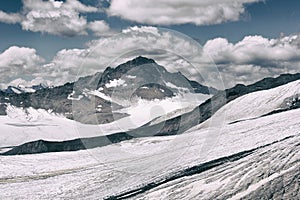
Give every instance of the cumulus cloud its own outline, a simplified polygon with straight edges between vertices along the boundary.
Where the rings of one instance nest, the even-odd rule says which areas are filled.
[[[298,37],[296,34],[295,36],[280,38],[282,39],[268,39],[261,36],[248,36],[243,39],[235,44],[229,43],[227,39],[221,38],[217,38],[213,40],[208,41],[204,46],[204,50],[212,56],[213,56],[216,62],[222,64],[230,63],[239,64],[257,64],[269,66],[273,64],[278,65],[284,61],[289,60],[299,60],[300,53],[297,47]]]
[[[251,3],[263,0],[210,0],[206,1],[190,0],[185,1],[177,0],[158,0],[154,2],[149,0],[142,1],[138,0],[114,0],[108,1],[108,8],[99,8],[92,6],[88,6],[77,0],[56,1],[56,0],[23,0],[23,8],[21,13],[7,13],[0,11],[0,22],[9,23],[20,23],[23,29],[29,31],[46,33],[65,36],[88,35],[87,29],[93,31],[96,36],[110,35],[114,32],[110,30],[109,24],[102,20],[98,20],[90,23],[83,14],[97,12],[106,12],[110,16],[118,16],[124,19],[134,21],[141,23],[156,25],[168,25],[192,23],[198,25],[204,25],[217,24],[229,21],[235,21],[239,20],[241,16],[245,14],[245,5]],[[99,1],[99,6],[102,6],[103,1]]]
[[[121,34],[110,37],[105,37],[89,42],[86,49],[66,49],[59,51],[53,59],[51,63],[45,66],[45,74],[40,76],[48,76],[47,79],[52,78],[55,84],[61,84],[67,81],[73,81],[80,77],[102,71],[108,66],[114,67],[121,63],[140,55],[155,59],[160,64],[166,67],[168,71],[175,72],[180,71],[189,78],[217,88],[231,87],[238,83],[249,84],[265,77],[278,75],[284,73],[294,73],[299,72],[300,60],[300,36],[296,35],[287,36],[276,39],[270,39],[259,36],[248,36],[239,42],[233,43],[224,38],[218,38],[207,41],[203,48],[195,41],[178,33],[170,31],[166,29],[159,29],[155,27],[144,26],[140,27],[131,27],[123,30]],[[223,84],[221,81],[222,76]]]
[[[176,32],[171,32],[168,30],[160,29],[153,27],[130,27],[130,28],[123,30],[121,34],[110,37],[105,37],[89,42],[86,49],[65,49],[58,52],[50,64],[46,65],[48,69],[52,68],[58,76],[56,83],[57,83],[61,80],[67,80],[71,81],[75,80],[79,77],[102,71],[108,66],[116,67],[117,65],[141,55],[146,57],[155,59],[160,64],[166,67],[168,71],[175,72],[180,71],[189,77],[195,80],[199,80],[200,78],[199,74],[205,75],[205,70],[201,71],[203,69],[198,66],[192,66],[190,62],[193,64],[198,64],[199,55],[201,55],[202,50],[199,44],[193,40]],[[209,69],[212,71],[213,67]]]
[[[239,83],[249,84],[266,77],[279,75],[285,73],[294,73],[299,72],[300,60],[300,35],[292,35],[273,39],[265,38],[261,36],[247,36],[239,42],[233,43],[224,38],[217,38],[206,42],[202,48],[193,40],[187,37],[183,37],[174,32],[153,27],[145,27],[131,27],[122,31],[122,34],[109,38],[103,38],[90,42],[87,49],[82,54],[86,57],[80,57],[80,61],[87,61],[80,66],[88,66],[89,71],[87,73],[94,71],[101,71],[113,61],[117,59],[118,63],[113,63],[113,67],[126,60],[118,57],[130,59],[140,54],[141,55],[152,58],[172,72],[180,71],[188,77],[195,80],[202,81],[209,85],[222,88],[222,84],[227,88]],[[220,74],[224,82],[220,83]],[[72,60],[76,63],[75,59],[67,59]]]
[[[39,69],[40,66],[44,63],[44,59],[38,55],[36,54],[36,50],[31,48],[12,46],[0,54],[0,72],[1,76],[0,77],[1,87],[4,88],[8,85],[7,84],[16,79],[23,78],[21,79],[28,80],[32,81],[31,80],[35,79],[35,74]]]
[[[21,13],[6,13],[0,10],[0,22],[13,24],[17,23],[21,24],[23,30],[46,33],[55,35],[66,36],[71,37],[77,35],[86,35],[88,34],[87,30],[89,29],[94,32],[98,36],[107,35],[112,33],[109,26],[105,21],[101,20],[90,22],[88,22],[86,17],[81,14],[87,13],[100,12],[100,8],[85,5],[78,0],[72,0],[60,1],[50,0],[46,1],[40,0],[23,0],[23,8]]]
[[[1,11],[0,12],[0,22],[11,24],[15,24],[16,23],[21,22],[21,15],[14,13],[8,13]]]
[[[89,22],[88,27],[89,29],[93,31],[94,35],[99,36],[105,36],[110,35],[114,33],[110,28],[110,26],[103,20],[97,20],[95,21]]]
[[[245,14],[245,8],[246,4],[262,1],[263,0],[208,0],[204,1],[196,0],[188,0],[184,1],[180,0],[158,0],[154,1],[148,0],[111,0],[109,8],[107,9],[107,13],[112,16],[118,16],[124,19],[152,25],[167,25],[191,23],[198,25],[203,25],[218,24],[229,21],[236,21],[240,19],[241,15]]]
[[[114,67],[128,60],[140,55],[155,59],[157,63],[166,67],[168,71],[173,72],[180,71],[189,78],[220,89],[231,87],[238,83],[249,84],[266,77],[278,75],[284,73],[294,73],[299,72],[300,60],[300,35],[294,35],[286,36],[275,39],[271,39],[260,36],[248,36],[238,42],[233,43],[224,38],[217,38],[207,41],[202,48],[197,42],[186,36],[168,30],[141,26],[143,27],[131,27],[124,30],[118,35],[114,35],[111,37],[103,37],[88,43],[86,48],[82,49],[64,49],[58,52],[50,63],[44,64],[43,59],[39,57],[34,49],[16,47],[12,47],[4,52],[0,56],[0,61],[2,81],[6,83],[20,77],[25,80],[34,82],[42,80],[46,81],[50,85],[59,85],[76,80],[77,78],[103,71],[108,66]],[[26,80],[23,74],[28,75]],[[6,74],[8,74],[9,79],[6,79]]]
[[[287,36],[276,39],[270,39],[259,36],[247,36],[242,40],[236,43],[230,43],[226,38],[217,38],[206,42],[203,48],[204,52],[204,56],[210,56],[214,61],[224,75],[224,77],[227,87],[231,87],[237,83],[251,83],[265,77],[277,75],[284,73],[294,73],[299,72],[300,62],[300,35],[290,35],[292,36]]]
[[[44,32],[56,35],[72,36],[77,35],[86,35],[87,19],[79,14],[82,13],[96,12],[97,8],[85,5],[81,3],[77,0],[67,0],[66,2],[60,1],[48,0],[50,1],[34,0],[23,0],[25,15],[25,19],[21,23],[23,30],[29,30],[35,32]]]

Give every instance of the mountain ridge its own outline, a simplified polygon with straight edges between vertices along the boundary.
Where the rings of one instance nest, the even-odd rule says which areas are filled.
[[[164,82],[164,78],[168,79],[175,86],[186,88],[187,91],[199,93],[207,94],[211,91],[215,92],[217,91],[202,85],[192,80],[193,87],[190,86],[190,82],[185,76],[174,73],[169,73],[164,67],[157,64],[154,60],[140,56],[136,58],[119,65],[114,68],[108,67],[102,72],[98,72],[92,75],[81,77],[76,82],[68,82],[63,85],[49,88],[50,87],[41,88],[32,93],[22,92],[18,94],[14,93],[8,93],[4,91],[0,91],[0,115],[6,115],[6,109],[8,104],[25,109],[31,107],[37,109],[51,110],[53,113],[62,114],[68,118],[87,124],[102,124],[111,122],[127,116],[126,114],[115,112],[114,111],[122,108],[123,106],[111,100],[112,98],[121,98],[125,97],[130,100],[132,94],[138,94],[137,97],[149,100],[158,99],[170,98],[179,92],[176,88],[171,88]],[[145,86],[149,86],[149,90],[141,90],[140,88]],[[128,93],[131,91],[141,91],[134,93]],[[100,96],[96,94],[101,94]]]
[[[83,138],[75,140],[77,144],[79,140],[83,143],[75,148],[77,149],[68,148],[73,145],[73,141],[65,141],[63,143],[52,142],[53,146],[51,147],[52,151],[59,151],[59,149],[55,149],[55,145],[62,145],[61,149],[65,145],[68,150],[75,150],[105,146],[114,143],[118,143],[122,141],[134,138],[152,136],[164,136],[180,134],[189,129],[207,120],[217,111],[223,106],[237,98],[250,93],[274,88],[300,79],[300,73],[296,74],[285,74],[275,78],[267,78],[247,86],[242,85],[238,85],[232,88],[219,93],[215,95],[210,99],[200,105],[192,111],[176,117],[172,118],[151,126],[143,126],[134,130],[126,132],[122,132],[104,136],[89,138]],[[30,152],[30,148],[26,144],[16,147],[10,151],[4,153],[4,155],[25,154]],[[45,149],[41,150],[35,148],[34,153],[45,152]],[[296,101],[294,106],[298,106],[298,101]],[[159,130],[158,133],[154,131]],[[30,143],[31,147],[32,143]]]

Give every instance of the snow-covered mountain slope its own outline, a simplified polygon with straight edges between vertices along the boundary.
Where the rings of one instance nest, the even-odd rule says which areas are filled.
[[[199,111],[195,109],[187,114],[181,114],[188,111],[191,106],[195,106],[209,97],[207,95],[187,93],[183,93],[179,96],[162,100],[152,100],[154,101],[141,100],[135,104],[117,111],[120,113],[126,114],[127,116],[111,123],[97,126],[92,126],[94,131],[84,131],[82,128],[77,135],[78,137],[63,137],[67,140],[78,138],[94,137],[103,135],[107,135],[115,133],[120,133],[119,138],[115,135],[112,143],[123,141],[125,139],[131,139],[135,137],[154,135],[172,135],[183,132],[191,128],[189,131],[194,131],[209,127],[222,126],[222,123],[234,123],[238,121],[255,118],[270,113],[275,110],[283,109],[285,110],[299,100],[300,89],[299,85],[299,80],[267,90],[264,90],[250,93],[237,98],[228,103],[216,112],[211,119],[197,125],[202,120],[208,119],[215,105],[222,106],[223,102],[215,98],[216,103],[212,102],[211,104],[207,103],[199,107]],[[52,137],[52,140],[48,137],[38,137],[34,133],[35,137],[28,137],[23,143],[40,139],[54,141],[62,141],[61,137]],[[55,149],[52,151],[61,151],[64,149],[72,150],[75,144],[74,141],[66,141],[64,148]],[[14,154],[30,153],[30,148],[25,145],[22,149],[16,150]],[[94,138],[88,143],[95,143],[95,140],[103,141],[108,139],[102,138]],[[41,150],[35,148],[34,152],[47,152],[43,146]],[[83,149],[83,146],[79,148],[77,144],[73,150]],[[232,93],[239,88],[235,89],[230,89],[228,93]],[[111,143],[107,141],[105,143],[97,146],[103,146]],[[283,76],[273,80],[278,80],[288,76]],[[144,128],[137,128],[145,124]],[[94,144],[89,148],[95,148]],[[86,132],[92,132],[88,135]],[[217,105],[220,101],[221,105]],[[33,146],[30,142],[29,146]],[[100,130],[97,135],[97,130]],[[132,130],[131,133],[127,131]],[[6,134],[5,137],[9,138]]]
[[[246,86],[241,87],[244,92],[238,93],[239,87],[232,93],[230,98],[245,94],[231,101],[236,102],[234,106],[229,103],[223,109],[230,105],[233,117],[237,114],[237,118],[226,118],[224,125],[221,113],[215,113],[215,123],[210,123],[206,126],[200,125],[180,135],[157,137],[137,138],[108,146],[74,152],[61,152],[30,155],[0,156],[0,199],[100,199],[104,198],[121,199],[128,197],[142,199],[165,198],[174,199],[206,199],[238,199],[242,198],[249,199],[273,198],[284,199],[297,199],[299,192],[299,170],[300,109],[284,109],[299,100],[296,81],[270,90],[247,94]],[[279,108],[284,108],[281,112],[270,115],[262,116]],[[18,119],[18,111],[13,117],[19,124],[24,118]],[[257,102],[268,107],[261,112]],[[112,129],[119,128],[118,124],[111,124],[107,127]],[[40,132],[45,128],[41,126],[33,131]],[[26,118],[31,122],[41,117]],[[9,123],[6,118],[2,118],[3,124]],[[51,119],[51,115],[42,120],[46,121]],[[25,129],[22,124],[19,134]],[[53,120],[53,125],[61,122]],[[82,130],[89,130],[84,125]],[[255,95],[252,99],[247,95]],[[238,112],[245,107],[244,112]],[[270,99],[268,95],[274,97]]]
[[[101,134],[98,127],[94,125],[88,125],[82,124],[58,115],[52,114],[42,109],[37,110],[32,108],[25,109],[19,108],[12,106],[7,106],[7,116],[0,116],[0,147],[5,147],[19,145],[25,142],[42,139],[49,140],[54,140],[61,141],[80,137],[80,135],[93,136]]]
[[[128,128],[127,130],[137,128],[149,122],[162,116],[170,116],[163,118],[160,122],[166,120],[174,116],[177,110],[182,110],[181,114],[188,112],[203,102],[211,97],[210,95],[200,94],[187,93],[185,94],[181,94],[172,98],[169,98],[161,100],[153,100],[151,101],[140,99],[135,103],[130,106],[117,111],[119,112],[128,114],[128,117],[123,118],[117,121],[118,123],[126,125]]]
[[[87,124],[101,124],[110,123],[114,121],[127,116],[116,112],[119,108],[127,107],[137,99],[160,100],[180,95],[178,88],[183,88],[187,93],[207,95],[218,92],[217,90],[200,84],[198,82],[187,79],[184,75],[179,72],[175,73],[168,72],[164,67],[157,64],[154,60],[139,56],[136,58],[114,67],[107,67],[103,72],[80,78],[74,82],[55,87],[39,88],[36,86],[32,88],[20,87],[10,87],[6,92],[0,90],[0,115],[6,115],[6,109],[7,105],[11,105],[21,108],[28,108],[43,109],[47,110],[51,109],[54,113],[63,115],[70,119]],[[166,83],[168,83],[176,87],[168,87]]]
[[[12,106],[8,106],[6,110],[7,114],[6,116],[0,116],[0,147],[6,147],[20,145],[27,142],[39,140],[56,141],[61,141],[70,140],[78,138],[87,138],[110,134],[118,132],[122,132],[137,128],[158,117],[178,109],[183,109],[187,107],[195,107],[200,103],[211,97],[209,95],[197,94],[192,94],[190,93],[183,96],[176,96],[172,98],[168,98],[163,100],[152,100],[154,101],[141,100],[127,107],[117,111],[126,114],[127,117],[122,118],[106,124],[93,125],[89,124],[83,124],[79,122],[65,118],[63,115],[59,115],[40,109],[29,108],[23,109]]]
[[[101,199],[105,197],[123,197],[127,194],[138,194],[141,199],[148,197],[158,197],[189,199],[193,195],[200,198],[207,193],[212,198],[235,198],[241,196],[254,195],[253,198],[259,198],[263,191],[272,192],[275,181],[282,183],[277,191],[288,190],[287,197],[294,197],[290,193],[297,185],[292,178],[299,176],[299,157],[300,108],[255,119],[225,125],[224,127],[199,130],[178,136],[141,138],[99,148],[74,152],[66,152],[30,155],[10,156],[0,156],[0,199],[22,198],[33,199],[70,199],[74,198],[81,199]],[[217,158],[222,162],[208,171],[204,170],[198,174],[176,178],[179,174],[192,171],[202,165],[206,166],[208,162],[215,163]],[[161,183],[165,180],[172,180],[172,176],[176,179],[157,186],[153,183]],[[290,136],[294,138],[285,139]],[[178,180],[183,181],[182,185]]]
[[[300,100],[300,80],[298,80],[275,88],[264,90],[247,94],[236,99],[230,102],[217,111],[212,117],[211,119],[205,122],[199,126],[192,129],[193,130],[199,129],[199,128],[211,126],[214,122],[219,121],[217,122],[223,121],[226,123],[233,123],[241,120],[245,120],[254,118],[262,116],[273,112],[287,109],[292,106],[293,102]]]
[[[300,159],[299,142],[300,136],[297,137],[289,138],[285,140],[263,148],[260,148],[252,152],[247,157],[240,153],[241,159],[235,160],[232,156],[230,162],[224,159],[224,163],[219,165],[216,163],[217,166],[202,173],[201,165],[196,169],[188,174],[160,185],[131,199],[137,199],[150,200],[155,199],[159,200],[168,199],[227,199],[233,200],[246,199],[300,199],[300,189],[299,185],[300,171]]]
[[[164,115],[162,115],[156,118],[149,123],[149,125],[153,125],[166,121],[166,120],[174,118],[184,114],[185,113],[191,112],[191,111],[195,109],[195,106],[189,106],[191,107],[187,107],[180,109],[178,109],[174,111]]]

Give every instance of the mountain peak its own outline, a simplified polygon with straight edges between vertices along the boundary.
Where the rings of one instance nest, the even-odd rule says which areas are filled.
[[[109,82],[111,80],[120,78],[121,76],[125,74],[129,71],[138,66],[149,64],[155,64],[157,65],[155,61],[152,59],[147,58],[145,57],[139,56],[131,60],[130,60],[125,63],[119,65],[115,68],[107,67],[104,71],[99,84],[105,84]]]
[[[148,57],[139,56],[135,58],[134,59],[127,62],[129,64],[140,65],[145,64],[154,63],[156,62],[152,59],[146,58]]]

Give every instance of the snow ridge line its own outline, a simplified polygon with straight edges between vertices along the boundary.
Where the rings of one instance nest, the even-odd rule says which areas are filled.
[[[228,123],[229,125],[234,124],[241,122],[253,120],[268,116],[284,112],[292,110],[299,109],[300,107],[300,106],[295,106],[291,108],[289,108],[274,110],[268,113],[257,117],[246,119],[239,120]]]
[[[110,196],[104,198],[104,200],[114,200],[127,199],[146,192],[150,190],[159,186],[178,179],[181,178],[194,175],[199,174],[203,172],[214,168],[224,164],[226,163],[233,162],[246,157],[252,154],[258,150],[284,141],[293,138],[300,136],[300,134],[296,134],[296,135],[286,137],[282,139],[275,141],[271,143],[260,146],[253,149],[243,151],[238,153],[223,157],[203,163],[195,166],[184,169],[175,174],[172,174],[168,177],[166,177],[160,180],[151,182],[140,186],[137,186],[137,188],[122,192],[118,194]]]

